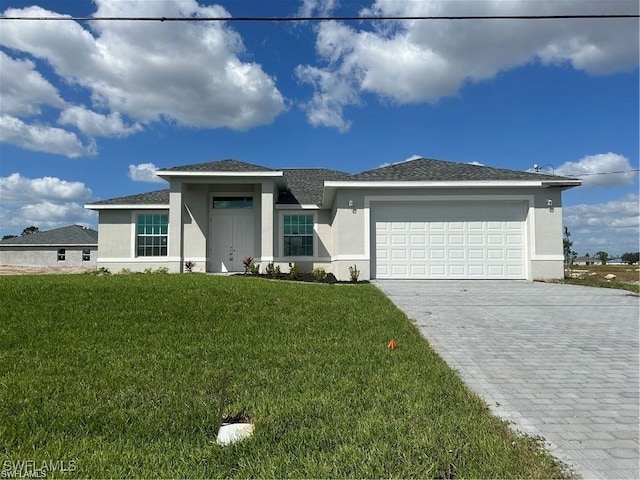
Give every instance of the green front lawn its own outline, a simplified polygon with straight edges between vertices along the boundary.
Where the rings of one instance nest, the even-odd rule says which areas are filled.
[[[313,285],[248,278],[185,275],[55,276],[0,276],[0,455],[3,471],[18,461],[73,462],[74,472],[49,471],[49,476],[100,477],[291,477],[548,478],[562,476],[562,469],[530,439],[514,435],[505,423],[492,416],[479,398],[464,387],[456,374],[435,354],[408,319],[372,285]],[[224,416],[249,418],[255,426],[254,437],[244,442],[221,448],[215,441],[223,369],[229,371]],[[393,336],[399,347],[390,351],[386,345]]]

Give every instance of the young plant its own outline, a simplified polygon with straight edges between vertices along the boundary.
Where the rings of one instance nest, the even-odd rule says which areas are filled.
[[[250,271],[251,266],[253,263],[254,258],[250,256],[248,256],[244,258],[242,264],[243,262],[244,270],[245,268],[244,274],[247,275]]]
[[[289,275],[290,279],[293,280],[298,280],[300,275],[300,271],[299,268],[296,263],[289,263],[290,270]]]
[[[280,279],[281,277],[281,269],[279,265],[276,265],[273,271],[273,275],[272,273],[274,279]]]
[[[273,277],[275,271],[273,262],[269,262],[266,267],[265,272],[268,277]]]
[[[187,273],[192,273],[194,266],[195,268],[196,262],[189,260],[185,262],[184,266]]]
[[[257,264],[252,262],[249,267],[251,275],[256,276],[260,273],[260,264]]]
[[[357,264],[353,264],[355,265],[349,267],[350,278],[351,282],[356,283],[358,282],[358,277],[359,279],[360,272],[357,268]]]
[[[318,267],[313,270],[313,275],[316,282],[323,282],[326,278],[327,274],[324,268],[320,267]]]

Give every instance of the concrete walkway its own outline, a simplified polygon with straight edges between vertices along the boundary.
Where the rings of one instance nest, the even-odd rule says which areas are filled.
[[[379,281],[373,281],[417,326],[433,347],[449,365],[457,370],[467,385],[482,396],[495,414],[514,423],[514,428],[527,434],[545,437],[550,452],[573,467],[585,478],[601,478],[614,479],[639,478],[639,298],[619,290],[517,281]]]

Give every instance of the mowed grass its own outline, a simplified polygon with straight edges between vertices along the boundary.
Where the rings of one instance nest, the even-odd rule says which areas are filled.
[[[75,472],[50,471],[48,476],[210,478],[214,477],[305,478],[336,477],[469,478],[549,478],[563,476],[563,469],[532,440],[514,434],[505,423],[490,414],[486,406],[431,349],[412,324],[372,285],[314,285],[236,277],[185,275],[107,276],[69,275],[0,277],[0,461],[75,462]],[[228,371],[224,416],[249,418],[256,428],[252,438],[223,448],[215,443],[222,372]],[[389,351],[386,343],[396,337],[399,348]]]

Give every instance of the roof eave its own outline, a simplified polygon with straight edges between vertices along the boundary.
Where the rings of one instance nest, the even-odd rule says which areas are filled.
[[[543,181],[541,186],[549,188],[550,187],[566,189],[577,187],[582,185],[582,180],[576,179],[567,179],[565,180],[559,180]]]
[[[78,247],[98,247],[98,243],[82,243],[74,242],[66,243],[63,242],[59,243],[0,243],[0,246],[23,247]]]
[[[284,175],[282,171],[181,171],[157,170],[156,175],[162,178],[179,177],[214,177],[218,178],[223,177],[261,177],[272,178],[281,177]]]
[[[554,181],[530,180],[455,180],[451,181],[324,181],[325,188],[433,188],[500,188],[523,187],[542,187],[564,185],[578,186],[582,182],[570,180]]]
[[[94,210],[119,210],[117,209],[128,210],[135,209],[139,210],[143,209],[147,210],[154,209],[169,209],[169,204],[85,204],[83,208]]]

